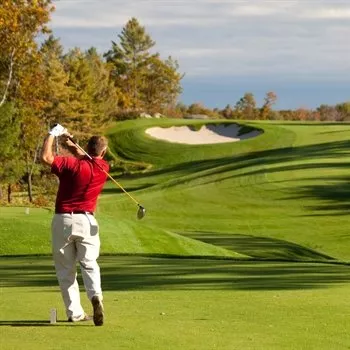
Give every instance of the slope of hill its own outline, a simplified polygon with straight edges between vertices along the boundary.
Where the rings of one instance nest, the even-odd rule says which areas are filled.
[[[350,165],[349,148],[350,125],[331,123],[324,124],[318,123],[253,122],[245,124],[264,130],[263,134],[257,138],[234,143],[198,146],[174,144],[153,139],[145,134],[145,130],[154,125],[184,125],[184,120],[147,120],[121,123],[111,130],[111,146],[115,153],[129,160],[141,161],[154,165],[150,172],[119,178],[122,183],[149,211],[145,224],[171,231],[218,245],[254,257],[293,259],[320,259],[330,256],[339,259],[349,259],[347,210],[349,206],[347,195],[349,191],[347,171]],[[118,202],[123,209],[121,216],[125,216],[132,205],[127,198],[119,195]],[[101,202],[101,208],[111,211],[111,206],[117,198],[106,195]],[[118,193],[117,189],[108,187],[106,193]],[[201,125],[202,121],[191,122]]]
[[[131,254],[177,256],[205,256],[240,259],[304,260],[325,261],[333,259],[350,260],[350,247],[348,229],[349,188],[347,171],[350,165],[349,143],[350,125],[331,123],[326,124],[271,122],[244,122],[246,126],[264,131],[259,137],[237,142],[211,145],[187,145],[171,143],[154,139],[145,133],[145,129],[155,126],[192,125],[195,129],[206,122],[201,121],[160,119],[154,120],[137,120],[118,123],[108,131],[111,151],[119,159],[127,163],[143,164],[145,171],[122,176],[115,173],[117,179],[147,210],[146,217],[139,222],[136,218],[137,206],[111,182],[107,183],[99,203],[97,214],[100,223],[102,240],[102,254]],[[28,216],[22,208],[0,208],[0,220],[2,240],[0,255],[31,254],[50,254],[50,236],[49,232],[51,213],[33,208]],[[219,125],[228,121],[214,121]]]

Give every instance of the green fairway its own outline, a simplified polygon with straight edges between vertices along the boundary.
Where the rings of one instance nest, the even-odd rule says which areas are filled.
[[[2,283],[0,326],[2,331],[1,349],[22,349],[24,343],[26,349],[66,349],[70,348],[91,349],[212,349],[350,349],[348,302],[350,272],[348,266],[305,263],[264,263],[177,259],[166,259],[123,257],[105,257],[101,259],[106,310],[106,325],[101,328],[94,327],[91,322],[74,324],[66,322],[52,265],[51,258],[0,258],[0,276]],[[54,307],[58,309],[58,324],[49,325],[49,310]],[[82,294],[83,305],[90,311],[86,296]]]
[[[28,349],[120,349],[350,349],[349,322],[350,235],[349,230],[350,186],[350,125],[334,123],[245,122],[247,126],[262,130],[262,134],[256,138],[238,142],[210,145],[180,145],[154,139],[144,133],[148,127],[194,124],[197,129],[204,121],[146,119],[118,123],[107,131],[114,163],[130,170],[121,175],[119,166],[112,167],[112,174],[146,209],[146,216],[141,220],[136,219],[137,206],[110,181],[106,184],[96,212],[100,227],[102,246],[101,264],[106,308],[106,326],[97,329],[90,324],[66,324],[50,254],[50,225],[53,209],[0,207],[1,349],[21,349],[24,343]],[[60,322],[53,326],[48,324],[50,307],[58,307]],[[90,306],[83,295],[88,312]]]
[[[349,190],[347,182],[350,163],[349,148],[350,126],[345,124],[257,123],[248,124],[264,130],[264,134],[254,139],[228,144],[200,146],[177,145],[145,137],[143,131],[156,121],[143,121],[143,123],[129,122],[114,130],[112,139],[115,153],[122,153],[121,149],[128,149],[122,155],[138,161],[142,159],[154,165],[154,171],[119,179],[131,190],[141,188],[135,194],[149,210],[147,225],[178,232],[187,236],[206,241],[208,233],[213,237],[225,237],[226,244],[231,239],[233,244],[224,247],[246,254],[246,246],[242,252],[240,244],[237,248],[235,237],[244,237],[248,247],[253,246],[257,236],[285,241],[285,250],[274,249],[274,240],[254,249],[260,258],[266,253],[268,258],[303,259],[309,256],[301,247],[288,249],[290,242],[336,259],[348,260],[350,256],[348,226]],[[121,197],[117,204],[114,197],[106,196],[101,202],[102,210],[112,212],[114,206],[119,205],[129,211],[131,206],[128,200]],[[106,193],[119,192],[109,186]],[[135,140],[128,147],[127,142],[131,139]],[[214,241],[221,246],[219,238]],[[166,121],[165,126],[174,121]]]
[[[198,123],[181,120],[137,120],[117,124],[109,133],[112,152],[124,157],[127,162],[143,162],[149,166],[149,171],[116,178],[147,210],[146,217],[141,221],[135,220],[137,206],[111,182],[107,184],[97,210],[103,241],[102,252],[106,254],[152,254],[232,257],[237,258],[301,260],[317,260],[332,259],[348,261],[350,257],[350,248],[348,228],[349,188],[348,183],[350,126],[346,124],[248,123],[265,132],[254,139],[232,143],[196,146],[173,144],[153,139],[143,133],[147,127],[160,124],[167,126],[175,124]],[[6,229],[3,233],[6,238],[0,248],[0,255],[25,254],[50,254],[50,241],[49,230],[52,213],[47,210],[32,209],[29,215],[25,214],[24,208],[0,208],[1,219]],[[14,242],[13,232],[21,233]]]

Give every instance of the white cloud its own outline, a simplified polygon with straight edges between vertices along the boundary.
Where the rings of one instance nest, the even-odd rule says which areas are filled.
[[[240,49],[230,48],[225,48],[219,47],[221,48],[182,48],[176,51],[177,56],[181,57],[200,58],[216,57],[219,55],[231,56],[234,55],[241,54],[244,52]]]
[[[303,18],[315,19],[328,20],[343,20],[350,19],[350,5],[339,5],[335,7],[334,5],[330,6],[311,9],[309,9],[301,13],[300,17]]]
[[[285,4],[271,3],[267,3],[261,4],[262,3],[258,4],[232,4],[231,7],[230,14],[239,17],[262,17],[274,15],[278,14],[283,13],[286,6],[289,7],[290,3]]]
[[[200,6],[194,1],[187,3],[180,1],[131,1],[106,1],[103,6],[97,1],[88,1],[62,2],[63,6],[58,3],[56,11],[53,15],[53,20],[55,28],[94,27],[110,27],[123,26],[132,17],[136,17],[141,20],[143,25],[150,26],[181,26],[185,25],[196,26],[215,25],[218,20],[215,16],[218,8],[214,6],[211,12],[207,9],[214,5],[210,2],[203,2],[209,6]]]
[[[104,1],[102,6],[100,1],[96,0],[67,1],[61,0],[56,3],[57,9],[53,16],[53,20],[55,28],[76,27],[111,27],[122,26],[132,17],[138,17],[146,26],[172,26],[176,27],[187,26],[201,27],[210,25],[215,26],[230,22],[232,19],[261,18],[267,17],[274,19],[278,18],[290,21],[313,19],[325,20],[330,19],[350,19],[350,4],[338,2],[330,3],[311,1],[304,2],[296,1],[223,1],[190,0],[186,1],[129,1],[125,0],[109,1]]]
[[[136,17],[157,43],[156,49],[163,56],[170,55],[179,61],[181,70],[188,76],[215,76],[219,75],[242,76],[275,76],[277,80],[282,78],[318,79],[323,78],[350,79],[350,49],[348,43],[350,32],[350,7],[349,2],[303,1],[212,1],[208,0],[138,1],[121,0],[113,1],[82,0],[70,1],[56,1],[57,11],[53,16],[52,26],[66,47],[78,46],[84,48],[95,46],[104,53],[109,48],[111,40],[116,40],[122,28],[131,17]]]

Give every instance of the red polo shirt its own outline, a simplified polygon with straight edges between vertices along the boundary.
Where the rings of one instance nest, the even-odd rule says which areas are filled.
[[[107,176],[94,162],[97,162],[105,171],[109,171],[108,163],[102,159],[94,158],[93,162],[87,157],[80,159],[73,157],[64,157],[56,156],[51,166],[51,172],[58,176],[59,180],[59,186],[56,200],[55,213],[66,213],[74,211],[79,211],[94,212],[95,210],[98,196],[101,192]]]

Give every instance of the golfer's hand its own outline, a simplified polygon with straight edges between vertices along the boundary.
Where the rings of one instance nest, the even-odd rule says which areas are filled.
[[[67,137],[65,141],[66,145],[70,148],[76,148],[74,149],[78,148],[76,146],[68,137],[71,137],[71,135],[69,135],[65,134],[66,138]]]
[[[55,125],[49,132],[50,135],[57,137],[67,134],[68,134],[67,129],[63,127],[63,126],[59,124],[55,124]]]

